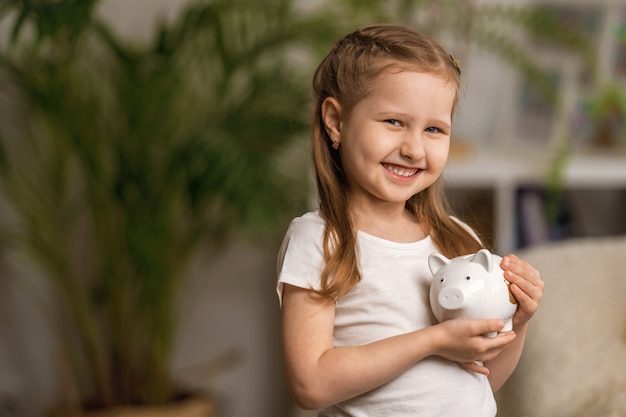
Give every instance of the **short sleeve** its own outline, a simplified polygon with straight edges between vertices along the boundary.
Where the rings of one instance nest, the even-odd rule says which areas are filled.
[[[324,263],[323,240],[324,222],[317,212],[312,212],[292,220],[283,240],[278,256],[277,265],[278,282],[276,288],[281,306],[282,300],[283,284],[288,284],[303,288],[320,289],[320,276]]]

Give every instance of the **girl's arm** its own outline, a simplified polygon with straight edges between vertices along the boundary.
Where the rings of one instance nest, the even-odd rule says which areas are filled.
[[[334,348],[333,343],[333,333],[335,309],[335,304],[319,297],[312,291],[285,284],[283,292],[282,323],[284,353],[288,384],[293,397],[300,406],[306,409],[317,409],[343,401],[378,387],[401,374],[415,363],[431,355],[438,355],[457,362],[487,361],[496,357],[516,338],[514,332],[502,333],[492,339],[484,338],[481,334],[502,329],[502,320],[452,320],[413,332],[385,339],[362,346]],[[477,367],[476,371],[488,374],[487,368]]]
[[[520,304],[513,318],[513,330],[518,336],[503,353],[484,365],[490,370],[489,378],[493,391],[498,391],[508,379],[516,367],[522,352],[529,321],[535,313],[542,298],[544,285],[539,273],[529,264],[513,255],[509,255],[503,258],[501,265],[505,272],[505,277],[510,283],[511,291]]]

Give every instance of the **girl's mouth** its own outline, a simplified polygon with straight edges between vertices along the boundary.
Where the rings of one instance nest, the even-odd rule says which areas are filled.
[[[416,174],[421,170],[417,168],[410,168],[402,167],[385,163],[382,163],[385,169],[392,173],[392,174],[403,177],[410,177]]]

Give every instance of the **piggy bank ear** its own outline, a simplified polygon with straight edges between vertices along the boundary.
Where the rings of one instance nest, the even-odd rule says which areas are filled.
[[[437,253],[434,253],[430,255],[428,259],[428,263],[430,270],[433,275],[435,275],[438,270],[443,266],[449,263],[451,261],[450,260],[441,254]]]
[[[481,250],[477,252],[474,256],[471,261],[479,264],[485,268],[488,272],[492,272],[494,267],[494,263],[493,258],[489,250],[485,249],[481,249]]]

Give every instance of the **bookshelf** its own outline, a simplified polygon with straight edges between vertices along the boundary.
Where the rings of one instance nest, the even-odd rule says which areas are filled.
[[[551,161],[549,152],[520,153],[514,154],[502,152],[478,151],[470,155],[450,159],[443,175],[447,190],[452,197],[453,208],[467,203],[467,198],[477,197],[482,200],[474,210],[479,213],[470,213],[480,224],[474,226],[482,232],[493,230],[493,248],[500,253],[509,253],[520,247],[521,235],[526,233],[534,239],[534,243],[541,243],[540,240],[549,240],[541,192],[545,187]],[[623,193],[626,189],[626,157],[622,155],[606,155],[581,154],[573,156],[566,168],[564,175],[565,191],[585,190]],[[600,212],[595,214],[603,217],[607,213]],[[577,207],[567,207],[573,211]]]

